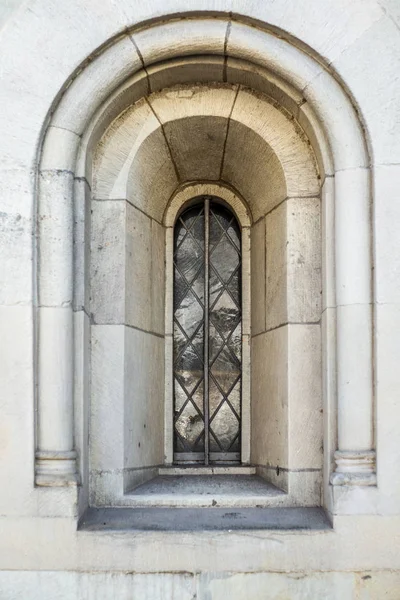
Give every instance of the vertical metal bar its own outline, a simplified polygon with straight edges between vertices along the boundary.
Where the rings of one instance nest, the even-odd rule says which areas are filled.
[[[209,465],[209,212],[210,202],[209,197],[205,197],[204,205],[205,223],[204,258],[204,308],[205,312],[204,327],[204,406],[204,427],[205,443],[204,447],[205,453],[205,465]]]

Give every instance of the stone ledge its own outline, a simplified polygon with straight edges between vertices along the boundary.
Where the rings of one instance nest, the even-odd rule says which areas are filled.
[[[332,526],[324,510],[316,507],[306,508],[246,508],[230,510],[219,508],[149,508],[88,508],[80,520],[78,527],[79,531],[106,532],[121,531],[125,532],[134,531],[189,531],[251,530],[298,531],[318,531],[325,532],[332,531]]]

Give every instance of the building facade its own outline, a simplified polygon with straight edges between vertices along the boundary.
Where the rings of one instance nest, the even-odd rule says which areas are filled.
[[[1,258],[0,465],[3,485],[0,497],[0,599],[128,598],[177,600],[234,598],[397,600],[400,596],[399,342],[400,260],[400,2],[396,0],[212,1],[75,0],[71,2],[10,0],[0,6],[1,115]]]

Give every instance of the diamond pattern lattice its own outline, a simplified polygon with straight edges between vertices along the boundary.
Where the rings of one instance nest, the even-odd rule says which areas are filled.
[[[205,245],[205,211],[203,203],[182,213],[175,227],[174,272],[174,428],[176,453],[200,453],[205,451],[205,435],[208,431],[210,453],[240,453],[241,391],[241,249],[239,226],[234,216],[220,204],[212,202],[209,209],[208,249]],[[207,261],[209,270],[208,319],[205,319],[205,265]],[[204,398],[204,371],[208,372],[209,398]],[[204,335],[208,336],[208,364],[204,365]],[[209,423],[204,423],[205,401],[209,410]],[[205,322],[209,324],[205,332]]]

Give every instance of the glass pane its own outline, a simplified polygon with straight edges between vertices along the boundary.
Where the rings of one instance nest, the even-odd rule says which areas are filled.
[[[224,452],[231,450],[231,446],[239,432],[239,420],[230,407],[225,401],[211,422],[210,426],[219,445]],[[217,447],[214,451],[218,451]]]
[[[189,402],[184,409],[177,420],[176,419],[175,427],[180,437],[188,451],[202,451],[199,447],[199,442],[205,438],[201,437],[204,430],[204,423],[202,415],[198,412],[193,404]]]
[[[240,452],[241,385],[241,276],[240,231],[235,218],[226,208],[212,202],[210,213],[210,269],[209,348],[209,366],[210,452]]]
[[[205,212],[204,197],[200,204],[184,212],[177,221],[174,234],[174,451],[178,455],[183,452],[184,461],[190,462],[190,457],[196,453],[196,461],[205,451],[205,435],[208,435],[209,452],[217,453],[240,453],[241,383],[242,331],[241,326],[241,238],[239,226],[233,214],[218,202],[211,201],[209,209],[209,249],[205,256]],[[208,398],[204,398],[204,335],[208,335]],[[204,298],[206,262],[209,267],[209,298]],[[205,402],[208,408],[208,423],[204,424]],[[208,305],[208,316],[204,313]]]
[[[175,227],[174,246],[174,452],[204,452],[204,300],[204,213],[203,204],[183,212]]]

